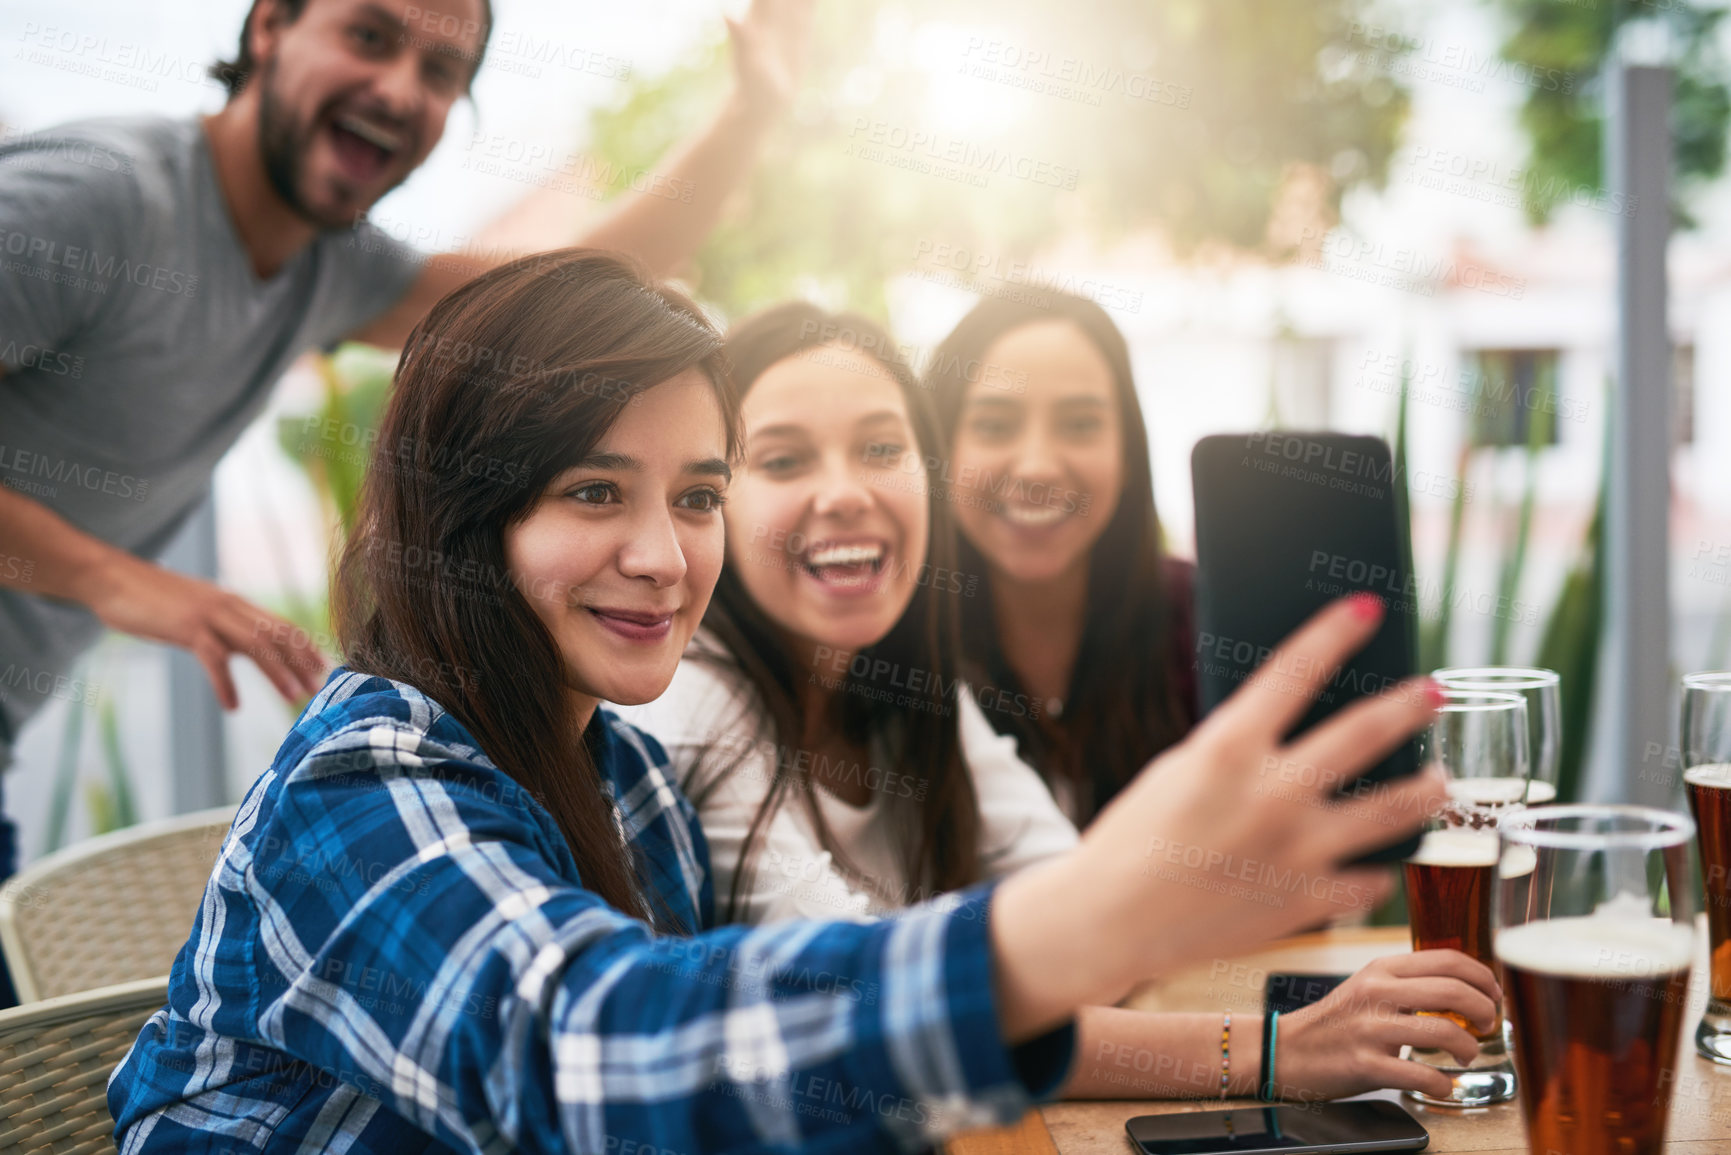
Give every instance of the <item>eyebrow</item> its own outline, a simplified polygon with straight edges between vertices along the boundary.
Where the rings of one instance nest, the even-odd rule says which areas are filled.
[[[685,466],[685,472],[703,476],[718,477],[725,481],[731,481],[733,474],[731,466],[724,459],[711,457],[690,462]]]
[[[429,37],[416,37],[412,32],[410,18],[401,17],[376,3],[363,3],[356,11],[360,18],[376,20],[396,30],[401,35],[400,43],[415,48],[431,51],[434,55],[460,61],[468,66],[467,81],[472,82],[478,71],[480,60],[485,48],[485,37],[475,49],[467,49],[459,44],[435,41]],[[489,23],[481,25],[484,32],[490,29]]]
[[[618,453],[604,452],[590,454],[576,463],[570,468],[611,472],[640,473],[646,471],[643,463],[634,457]],[[682,467],[684,473],[716,477],[731,481],[733,474],[731,466],[723,459],[715,457],[691,460]]]
[[[1058,399],[1054,404],[1059,407],[1108,407],[1110,403],[1108,399],[1095,395],[1074,395]],[[982,396],[968,399],[967,405],[971,408],[1020,408],[1023,403],[1014,399],[995,396]]]
[[[806,436],[809,432],[807,428],[796,423],[784,422],[754,430],[748,435],[751,440],[780,436]],[[863,416],[854,423],[856,427],[874,424],[891,423],[902,424],[906,419],[905,415],[894,410],[884,409]]]
[[[409,28],[408,21],[380,5],[371,3],[361,4],[358,10],[358,15],[379,21],[407,33]]]

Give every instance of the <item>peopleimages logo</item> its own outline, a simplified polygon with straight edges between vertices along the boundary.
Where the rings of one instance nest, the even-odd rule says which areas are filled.
[[[147,499],[151,482],[131,475],[49,456],[0,442],[0,484],[19,491],[50,497],[58,496],[58,486],[64,484],[89,491],[141,502]]]
[[[1107,64],[979,36],[970,36],[964,53],[963,74],[1099,106],[1101,93],[1119,94],[1129,99],[1184,109],[1190,108],[1193,97],[1192,87]]]
[[[150,92],[158,91],[162,81],[174,81],[198,87],[213,87],[217,83],[208,73],[208,57],[156,47],[148,43],[124,41],[102,34],[26,20],[17,39],[24,45],[13,58],[76,75],[114,83]]]
[[[1343,230],[1307,226],[1300,235],[1301,264],[1310,268],[1426,296],[1434,296],[1438,286],[1482,292],[1492,296],[1516,300],[1524,299],[1527,279],[1496,272],[1480,264],[1458,258],[1429,255],[1404,245],[1391,246],[1382,242],[1355,238]]]
[[[14,365],[21,369],[33,369],[46,374],[76,378],[81,377],[84,364],[83,357],[28,342],[9,341],[0,341],[0,365]]]
[[[55,671],[21,666],[14,663],[0,671],[0,700],[8,699],[11,692],[16,691],[94,706],[99,702],[101,686]]]
[[[860,116],[855,118],[849,133],[848,153],[866,159],[883,159],[887,155],[914,156],[955,166],[958,171],[981,178],[1000,175],[1051,187],[1073,190],[1077,187],[1079,169],[994,145],[985,145],[943,133]]]
[[[914,261],[917,266],[964,275],[972,281],[1026,287],[1031,290],[1059,293],[1086,298],[1106,309],[1137,314],[1143,302],[1143,293],[1093,277],[1047,268],[1002,254],[923,238],[916,242]]]
[[[98,282],[122,282],[190,298],[196,294],[198,276],[146,262],[137,262],[112,254],[103,255],[96,251],[19,231],[0,229],[0,253],[23,259],[29,265],[7,264],[10,271],[41,278],[49,275],[89,277]],[[100,285],[97,291],[106,291],[106,285]],[[69,270],[69,274],[57,273],[60,269]]]
[[[7,156],[3,162],[10,171],[41,171],[57,164],[70,164],[102,171],[130,174],[135,170],[131,157],[116,152],[98,143],[74,137],[55,136],[48,133],[28,133],[16,130],[0,129],[0,147],[23,143],[24,148]]]

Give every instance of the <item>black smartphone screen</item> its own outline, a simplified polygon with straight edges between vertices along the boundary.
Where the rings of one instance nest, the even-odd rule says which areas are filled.
[[[1275,1011],[1287,1014],[1318,1002],[1346,981],[1351,976],[1335,974],[1307,974],[1284,972],[1277,972],[1267,975],[1264,996],[1264,1014]]]
[[[1343,434],[1272,432],[1204,437],[1192,453],[1197,553],[1197,680],[1204,713],[1226,699],[1303,622],[1331,601],[1359,590],[1378,594],[1387,611],[1378,633],[1322,689],[1294,732],[1305,730],[1356,699],[1388,690],[1415,672],[1418,589],[1412,574],[1404,479],[1396,476],[1388,446],[1378,438]],[[1364,776],[1373,781],[1413,774],[1418,767],[1416,742],[1408,742]],[[1364,861],[1395,862],[1416,851],[1416,838],[1367,857]],[[1307,787],[1302,766],[1281,769],[1298,777],[1293,788]]]
[[[1412,1116],[1396,1104],[1385,1100],[1360,1100],[1132,1117],[1125,1125],[1130,1139],[1146,1155],[1253,1155],[1258,1153],[1419,1151],[1428,1145],[1428,1133]]]

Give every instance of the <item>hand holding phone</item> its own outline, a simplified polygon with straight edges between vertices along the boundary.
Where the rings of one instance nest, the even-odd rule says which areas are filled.
[[[1401,694],[1360,702],[1290,743],[1283,741],[1320,680],[1375,632],[1382,611],[1375,599],[1345,599],[1317,615],[1282,645],[1280,662],[1297,673],[1287,678],[1255,677],[1182,742],[1162,754],[1101,811],[1073,850],[1011,874],[996,893],[993,924],[1002,1025],[1006,1039],[1018,1041],[1065,1020],[1081,1005],[1117,1002],[1133,983],[1208,959],[1242,955],[1281,935],[1372,907],[1393,889],[1392,872],[1379,868],[1340,869],[1338,858],[1360,854],[1420,825],[1446,798],[1440,771],[1393,784],[1360,798],[1336,799],[1323,784],[1275,792],[1260,788],[1270,764],[1330,765],[1350,774],[1371,763],[1435,718],[1435,702],[1418,679]]]
[[[1417,599],[1411,569],[1403,479],[1396,474],[1388,447],[1378,438],[1331,433],[1265,432],[1204,437],[1192,456],[1196,517],[1197,674],[1203,711],[1212,711],[1272,656],[1281,639],[1326,604],[1358,591],[1381,598],[1386,613],[1377,634],[1329,678],[1290,733],[1303,733],[1360,698],[1386,693],[1414,672]],[[1416,745],[1408,741],[1363,775],[1365,782],[1405,777],[1418,769]],[[1416,837],[1379,849],[1361,862],[1397,862],[1417,849]]]

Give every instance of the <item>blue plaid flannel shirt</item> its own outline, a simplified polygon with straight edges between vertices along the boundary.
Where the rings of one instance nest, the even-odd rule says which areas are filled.
[[[988,931],[989,885],[870,924],[795,922],[762,927],[713,927],[707,844],[657,742],[602,709],[589,733],[658,927],[627,917],[584,889],[551,814],[488,761],[464,726],[413,687],[339,668],[310,704],[240,808],[171,975],[168,1004],[150,1019],[108,1085],[121,1151],[273,1152],[554,1151],[606,1155],[698,1155],[703,1152],[892,1150],[924,1147],[963,1127],[1010,1122],[1061,1081],[1075,1046],[1071,1026],[1011,1051],[997,1028]]]

